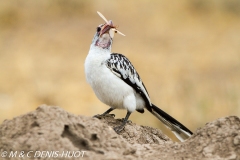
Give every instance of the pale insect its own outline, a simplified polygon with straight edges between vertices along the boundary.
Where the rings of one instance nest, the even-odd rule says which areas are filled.
[[[110,30],[111,30],[110,34],[114,34],[114,32],[119,34],[123,36],[126,36],[124,34],[119,31],[115,28],[111,28]],[[108,24],[110,25],[109,21],[98,11],[97,10],[98,15]]]

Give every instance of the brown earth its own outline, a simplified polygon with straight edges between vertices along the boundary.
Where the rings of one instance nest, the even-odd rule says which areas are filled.
[[[240,116],[240,9],[240,0],[183,0],[179,1],[173,0],[166,1],[160,0],[111,1],[107,0],[98,1],[94,0],[35,0],[30,2],[26,0],[10,1],[0,1],[0,124],[6,119],[10,119],[36,109],[39,104],[50,104],[60,106],[68,112],[90,116],[99,113],[103,113],[108,107],[99,101],[86,81],[84,70],[84,62],[97,26],[105,22],[97,15],[96,11],[100,11],[105,17],[113,22],[126,37],[115,35],[112,51],[123,54],[131,61],[141,77],[150,95],[151,101],[193,131],[206,123],[218,118],[233,115]],[[140,125],[149,126],[159,128],[173,139],[170,132],[153,116],[147,112],[142,117],[136,112],[131,115],[130,119]],[[116,117],[121,118],[125,116],[126,111],[115,110]]]
[[[140,126],[133,123],[129,122],[123,131],[118,136],[111,127],[121,123],[120,119],[114,119],[112,115],[108,115],[100,119],[79,115],[75,115],[67,112],[61,108],[53,106],[42,105],[32,112],[17,117],[11,120],[5,120],[0,127],[0,147],[1,159],[6,153],[8,159],[13,156],[13,152],[17,152],[13,159],[20,159],[20,152],[24,150],[24,158],[31,157],[36,159],[42,157],[42,159],[74,159],[74,155],[72,158],[65,158],[71,156],[70,152],[75,154],[75,159],[151,159],[192,159],[240,159],[240,119],[236,116],[232,116],[221,118],[207,124],[203,127],[196,130],[192,137],[184,142],[174,142],[157,129],[145,126]],[[49,157],[46,156],[46,152],[40,155],[39,151],[46,151],[58,153]]]

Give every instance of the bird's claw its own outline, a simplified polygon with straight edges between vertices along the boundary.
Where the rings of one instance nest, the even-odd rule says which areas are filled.
[[[132,121],[130,120],[128,120],[127,123],[132,123]]]
[[[115,114],[108,114],[114,118],[115,116]]]
[[[93,118],[96,118],[101,119],[102,115],[100,114],[96,114],[98,115],[94,115]]]
[[[115,114],[96,114],[98,115],[94,115],[93,118],[103,119],[102,118],[102,117],[108,115],[114,118],[115,116]]]
[[[123,130],[125,126],[121,125],[113,128],[117,134],[118,134]]]
[[[132,121],[131,120],[127,120],[126,123],[132,123]],[[124,122],[124,118],[122,118],[121,121]]]
[[[115,116],[115,114],[99,114],[95,115],[92,117],[100,119],[104,116],[108,115],[114,118]]]

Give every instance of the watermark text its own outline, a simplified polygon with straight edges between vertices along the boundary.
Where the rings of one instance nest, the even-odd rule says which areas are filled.
[[[73,158],[79,158],[84,157],[84,156],[86,153],[86,151],[0,151],[0,157],[5,158]]]

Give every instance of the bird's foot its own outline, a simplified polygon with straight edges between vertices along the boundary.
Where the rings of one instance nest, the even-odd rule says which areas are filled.
[[[108,115],[114,118],[115,116],[115,114],[99,114],[95,115],[92,117],[100,119],[104,116],[107,116]]]
[[[115,114],[107,114],[114,118],[115,116]]]
[[[123,122],[120,126],[115,127],[114,130],[117,131],[115,132],[119,134],[124,128],[127,123],[133,123],[129,120],[128,119],[130,115],[132,113],[128,111],[126,117],[120,120]]]
[[[117,126],[113,128],[118,135],[124,128],[127,123],[132,123],[132,121],[131,120],[127,120],[123,118],[123,119],[120,120],[123,122],[120,126]]]
[[[132,121],[131,120],[127,120],[126,123],[132,123]],[[123,118],[121,120],[123,123],[125,119]]]
[[[102,118],[102,114],[96,114],[98,115],[94,115],[93,118],[96,118],[101,119]]]
[[[121,125],[113,128],[118,135],[123,129],[124,129],[125,125]]]

